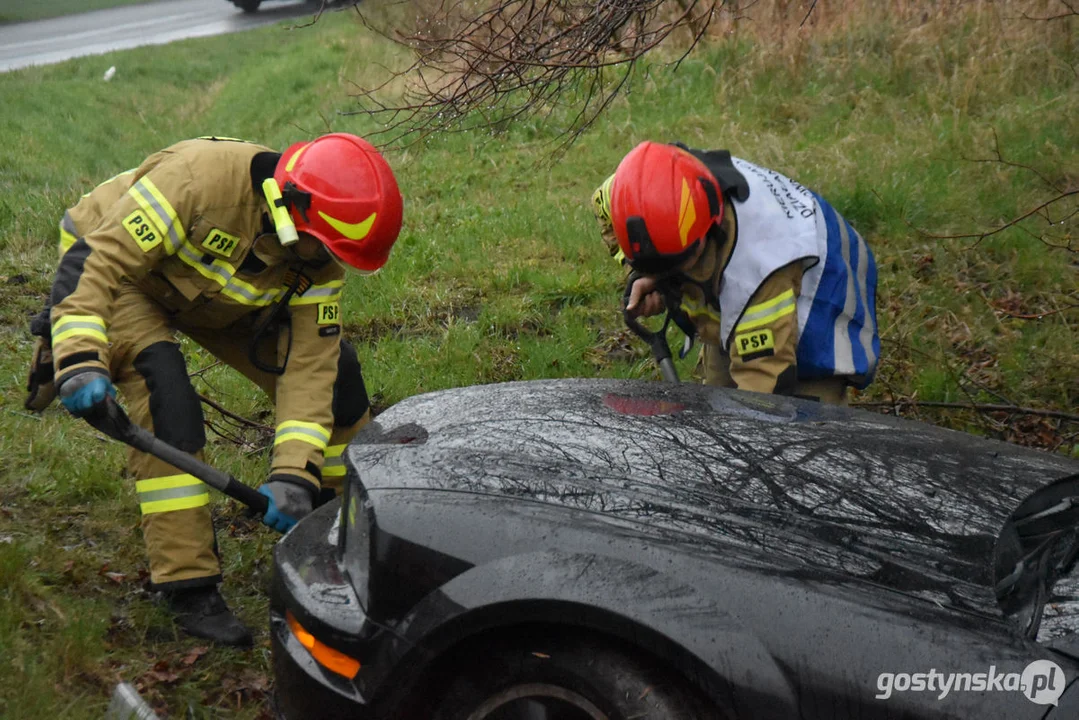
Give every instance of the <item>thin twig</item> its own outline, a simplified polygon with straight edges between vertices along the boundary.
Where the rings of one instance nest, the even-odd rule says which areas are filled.
[[[1079,10],[1064,0],[1060,0],[1061,4],[1068,8],[1069,12],[1063,13],[1057,15],[1045,17],[1034,17],[1028,16],[1025,12],[1021,14],[1024,19],[1034,21],[1051,21],[1079,16]]]
[[[950,235],[936,235],[927,233],[923,231],[918,231],[927,238],[944,240],[953,239],[964,239],[977,238],[976,245],[986,238],[997,234],[1038,213],[1057,202],[1072,196],[1079,195],[1079,189],[1072,189],[1056,196],[993,230],[980,233],[970,233]]]
[[[274,431],[273,427],[245,418],[228,410],[213,400],[199,393],[200,401],[212,408],[223,415],[245,426],[266,431]]]
[[[189,372],[189,377],[192,378],[201,377],[206,372],[222,364],[222,361],[218,360],[204,367],[190,373]]]
[[[1059,308],[1055,310],[1032,314],[1022,314],[1012,312],[990,303],[994,310],[1012,318],[1026,320],[1039,320],[1046,317],[1065,312],[1071,309],[1079,308],[1079,305],[1069,305],[1063,308]]]

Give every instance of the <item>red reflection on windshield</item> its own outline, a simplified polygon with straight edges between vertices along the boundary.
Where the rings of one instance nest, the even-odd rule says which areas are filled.
[[[620,413],[630,415],[649,416],[675,414],[685,409],[685,404],[661,400],[647,399],[607,394],[603,400],[604,405]]]

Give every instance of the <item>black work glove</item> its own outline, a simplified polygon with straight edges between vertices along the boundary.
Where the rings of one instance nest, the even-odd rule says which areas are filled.
[[[270,476],[267,482],[259,488],[258,492],[268,498],[268,506],[262,520],[264,524],[280,532],[284,533],[291,529],[300,519],[312,511],[317,490],[312,483],[301,477],[283,473],[278,473]]]

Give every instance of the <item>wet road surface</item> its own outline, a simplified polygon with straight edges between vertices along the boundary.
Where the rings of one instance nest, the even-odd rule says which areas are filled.
[[[266,0],[257,13],[247,14],[226,0],[172,0],[163,2],[127,6],[32,22],[0,25],[0,72],[36,65],[46,65],[74,58],[141,46],[163,44],[182,39],[238,32],[288,19],[309,17],[319,6],[302,0]]]

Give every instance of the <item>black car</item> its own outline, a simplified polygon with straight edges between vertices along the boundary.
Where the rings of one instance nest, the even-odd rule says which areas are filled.
[[[360,0],[305,0],[305,2],[315,10],[323,7],[328,8],[332,6],[343,5],[352,5],[357,4]],[[234,5],[246,13],[256,13],[265,0],[228,0]]]
[[[381,414],[347,448],[347,493],[304,519],[276,546],[271,615],[277,713],[286,718],[435,718],[442,720],[693,718],[801,719],[868,718],[1079,718],[1079,585],[1071,575],[1079,549],[1079,461],[863,411],[696,385],[613,380],[557,380],[472,387],[411,397]]]

